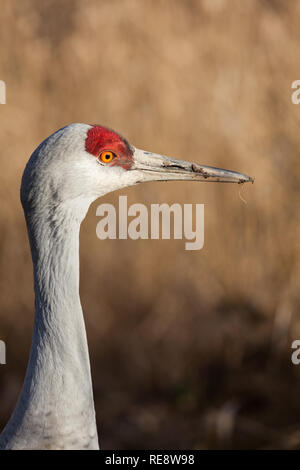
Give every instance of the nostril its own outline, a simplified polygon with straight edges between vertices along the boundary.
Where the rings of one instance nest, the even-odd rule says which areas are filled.
[[[185,167],[179,164],[164,162],[162,163],[162,167],[173,168],[177,168],[183,170],[181,169],[185,169]]]

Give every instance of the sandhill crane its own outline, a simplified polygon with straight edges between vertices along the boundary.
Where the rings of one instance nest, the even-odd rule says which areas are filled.
[[[43,141],[30,157],[23,174],[21,189],[21,200],[25,215],[33,262],[35,301],[34,329],[29,361],[23,387],[14,411],[0,438],[0,449],[99,449],[95,415],[87,340],[79,293],[79,229],[90,205],[95,199],[115,190],[140,183],[152,181],[185,180],[243,183],[254,180],[244,174],[174,159],[140,150],[131,145],[117,133],[101,126],[76,123],[62,128]]]

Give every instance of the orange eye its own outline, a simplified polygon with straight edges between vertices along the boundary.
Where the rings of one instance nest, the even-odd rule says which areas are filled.
[[[115,156],[115,154],[113,152],[109,151],[104,151],[100,153],[99,159],[104,163],[108,163],[112,161]]]

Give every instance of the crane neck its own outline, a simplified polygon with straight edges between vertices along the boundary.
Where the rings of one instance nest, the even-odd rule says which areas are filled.
[[[33,263],[35,299],[35,310],[34,329],[30,357],[24,384],[15,412],[7,426],[12,435],[9,440],[14,441],[14,446],[23,446],[24,434],[27,440],[26,448],[98,448],[98,443],[87,340],[79,293],[79,237],[80,225],[89,204],[84,209],[75,201],[68,205],[59,205],[50,208],[38,207],[25,213]],[[26,435],[26,429],[30,429],[30,435]],[[19,444],[16,435],[20,435]]]

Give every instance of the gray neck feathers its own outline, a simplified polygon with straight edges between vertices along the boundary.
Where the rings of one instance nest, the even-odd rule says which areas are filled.
[[[88,209],[80,207],[77,200],[67,205],[59,204],[55,208],[44,205],[25,210],[34,269],[35,311],[34,330],[29,362],[23,388],[15,411],[0,438],[0,448],[66,448],[71,449],[98,448],[98,442],[93,399],[88,349],[85,328],[79,296],[79,233],[82,214]]]

